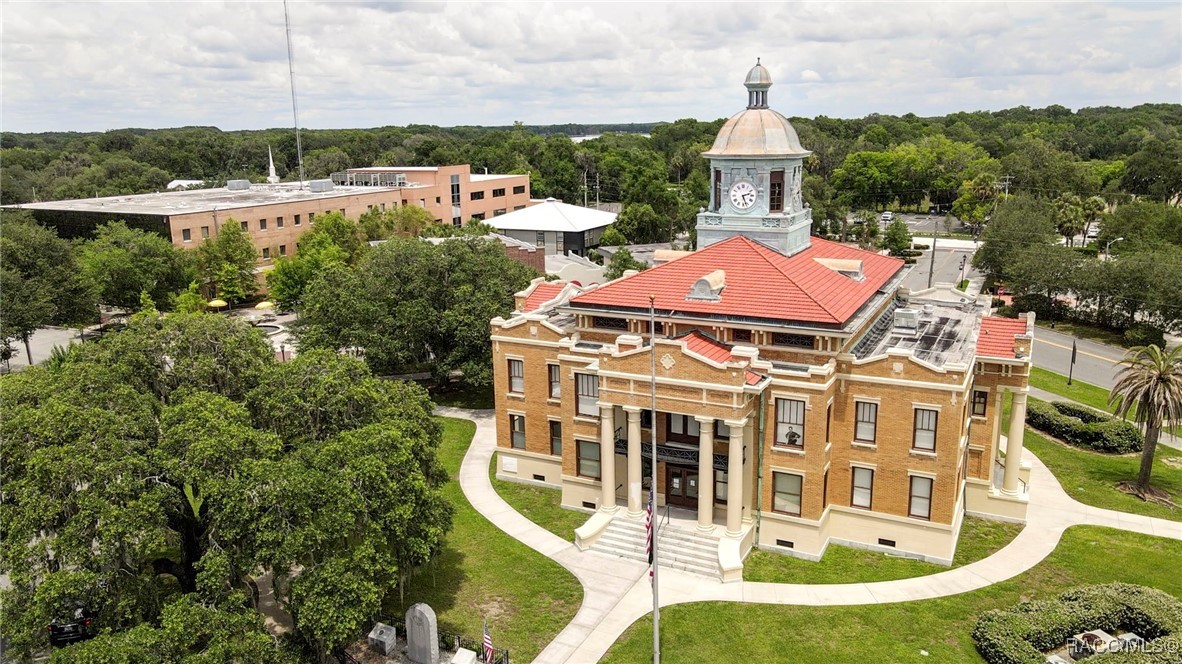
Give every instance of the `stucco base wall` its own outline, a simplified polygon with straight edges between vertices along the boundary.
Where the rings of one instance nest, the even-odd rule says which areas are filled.
[[[503,480],[514,481],[559,489],[562,485],[562,462],[560,457],[552,457],[520,450],[514,450],[499,448],[497,452],[497,466],[496,477]]]
[[[1026,523],[1028,500],[1025,496],[1006,496],[987,483],[968,482],[966,486],[966,512],[970,515],[1000,521],[1015,523]]]
[[[829,543],[914,558],[942,565],[951,565],[961,523],[958,517],[953,524],[928,523],[881,516],[871,512],[831,507],[819,521],[813,522],[765,513],[761,516],[758,545],[762,549],[783,553],[814,561],[821,559]],[[879,539],[894,541],[894,546],[880,544]],[[792,542],[792,547],[781,545],[777,540]]]

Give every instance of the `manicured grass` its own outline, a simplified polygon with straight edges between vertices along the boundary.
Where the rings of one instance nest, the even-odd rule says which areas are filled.
[[[1008,607],[1024,599],[1046,598],[1076,585],[1122,581],[1154,587],[1182,597],[1182,574],[1177,573],[1177,561],[1182,559],[1182,542],[1092,526],[1069,528],[1056,550],[1047,559],[1019,577],[976,591],[932,600],[872,606],[830,607],[780,606],[714,602],[677,605],[661,610],[662,660],[668,664],[707,662],[792,662],[796,664],[850,662],[981,662],[969,634],[978,615],[988,609]],[[651,660],[652,636],[651,617],[645,617],[630,627],[606,655],[604,662],[631,663]]]
[[[964,291],[970,283],[970,279],[962,279],[957,286],[957,290]]]
[[[1125,342],[1122,332],[1105,328],[1098,327],[1076,322],[1056,321],[1053,328],[1050,322],[1040,319],[1036,319],[1036,325],[1050,329],[1054,329],[1058,332],[1068,335],[1100,342],[1121,348],[1129,348]]]
[[[1137,477],[1140,461],[1140,454],[1119,455],[1103,454],[1067,446],[1027,427],[1023,442],[1052,472],[1069,495],[1080,502],[1097,507],[1178,521],[1182,521],[1182,509],[1146,502],[1135,496],[1118,491],[1115,487],[1119,481],[1133,480]],[[1151,483],[1173,495],[1174,502],[1182,502],[1182,468],[1166,464],[1165,458],[1179,455],[1169,448],[1158,446]]]
[[[773,552],[753,550],[744,563],[744,579],[748,581],[767,582],[825,584],[895,580],[938,573],[950,568],[941,565],[838,545],[830,545],[821,561],[812,562]],[[1021,526],[971,517],[965,517],[953,565],[957,567],[979,560],[1002,548],[1020,532]]]
[[[495,479],[496,460],[494,456],[489,472],[495,490],[510,506],[530,520],[562,538],[574,542],[574,529],[584,524],[589,519],[589,514],[561,507],[561,490],[528,485]]]
[[[1108,390],[1092,384],[1073,379],[1071,385],[1067,385],[1067,376],[1036,367],[1031,367],[1030,385],[1102,411],[1112,414],[1113,410],[1108,404]]]
[[[550,642],[573,617],[582,601],[581,587],[575,578],[559,565],[505,534],[480,515],[464,497],[457,481],[453,481],[444,489],[456,509],[453,529],[446,537],[444,549],[436,561],[419,571],[408,585],[403,604],[396,592],[386,599],[384,614],[404,615],[406,608],[417,602],[426,602],[435,610],[442,630],[480,640],[483,620],[487,619],[495,645],[509,649],[513,661],[529,662]],[[462,420],[440,418],[445,428],[440,454],[441,460],[454,479],[475,431],[474,423]]]
[[[430,395],[436,405],[472,409],[491,409],[495,407],[494,394],[491,386],[478,388],[466,385],[456,388],[432,389]]]

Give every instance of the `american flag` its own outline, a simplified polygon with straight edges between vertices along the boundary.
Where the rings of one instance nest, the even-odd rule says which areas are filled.
[[[495,653],[490,633],[486,622],[484,623],[483,636],[484,663],[491,664]]]
[[[650,491],[648,502],[646,508],[646,544],[648,563],[650,567],[649,571],[650,581],[654,576],[653,568],[654,562],[654,552],[653,541],[654,531],[653,527],[654,497],[655,491]]]

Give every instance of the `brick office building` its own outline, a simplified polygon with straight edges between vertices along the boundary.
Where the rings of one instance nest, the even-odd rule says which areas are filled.
[[[726,123],[710,151],[713,186],[710,207],[698,217],[698,252],[594,288],[540,281],[518,295],[515,315],[492,321],[498,440],[498,477],[557,487],[564,506],[594,513],[575,534],[578,545],[634,557],[649,481],[655,427],[658,504],[672,509],[668,563],[728,580],[740,578],[743,558],[755,546],[815,559],[832,543],[887,550],[950,564],[964,513],[1017,521],[1025,519],[1027,470],[1019,463],[1034,320],[987,317],[988,298],[974,298],[946,286],[913,293],[900,286],[907,269],[901,260],[810,237],[811,213],[800,201],[799,162],[807,155],[787,120],[766,108],[768,73],[759,65],[748,75],[749,108]],[[1011,419],[1001,421],[1005,395],[1013,394]],[[1000,436],[1008,431],[1009,449],[1002,460]],[[655,313],[655,335],[649,332],[650,296]]]

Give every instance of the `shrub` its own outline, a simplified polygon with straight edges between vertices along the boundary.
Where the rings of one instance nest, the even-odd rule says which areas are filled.
[[[1122,583],[1072,588],[1052,600],[1026,601],[1006,610],[991,610],[981,615],[972,631],[972,637],[980,654],[989,664],[1040,664],[1046,660],[1042,653],[1056,648],[1078,633],[1098,628],[1113,634],[1125,631],[1133,631],[1152,643],[1157,651],[1179,653],[1178,648],[1171,649],[1182,637],[1182,602],[1160,590]],[[1110,663],[1162,661],[1159,654],[1129,652],[1099,655],[1090,661]]]
[[[914,243],[912,246],[913,249],[923,251],[930,249],[930,245],[918,243]]]
[[[905,264],[909,265],[913,265],[916,264],[916,259],[912,257],[905,257],[904,260]]]
[[[1131,346],[1145,346],[1153,344],[1164,348],[1165,344],[1164,339],[1164,334],[1162,330],[1151,325],[1139,323],[1132,326],[1124,332],[1123,336],[1125,343]]]
[[[1073,446],[1098,452],[1120,454],[1141,451],[1144,438],[1134,425],[1126,421],[1083,406],[1061,402],[1047,403],[1031,398],[1027,404],[1026,423]]]
[[[1077,247],[1073,248],[1074,251],[1088,257],[1094,258],[1098,257],[1099,249],[1093,245],[1089,245],[1091,246]]]
[[[1001,305],[998,309],[996,313],[998,316],[1010,318],[1017,318],[1018,313],[1013,306],[1005,305]]]
[[[1019,313],[1034,311],[1038,319],[1048,321],[1063,319],[1062,311],[1063,306],[1046,295],[1031,293],[1013,297],[1013,308]]]
[[[994,308],[998,308],[1002,307],[1007,306],[1004,299],[999,297],[993,297],[991,301],[991,306]]]

